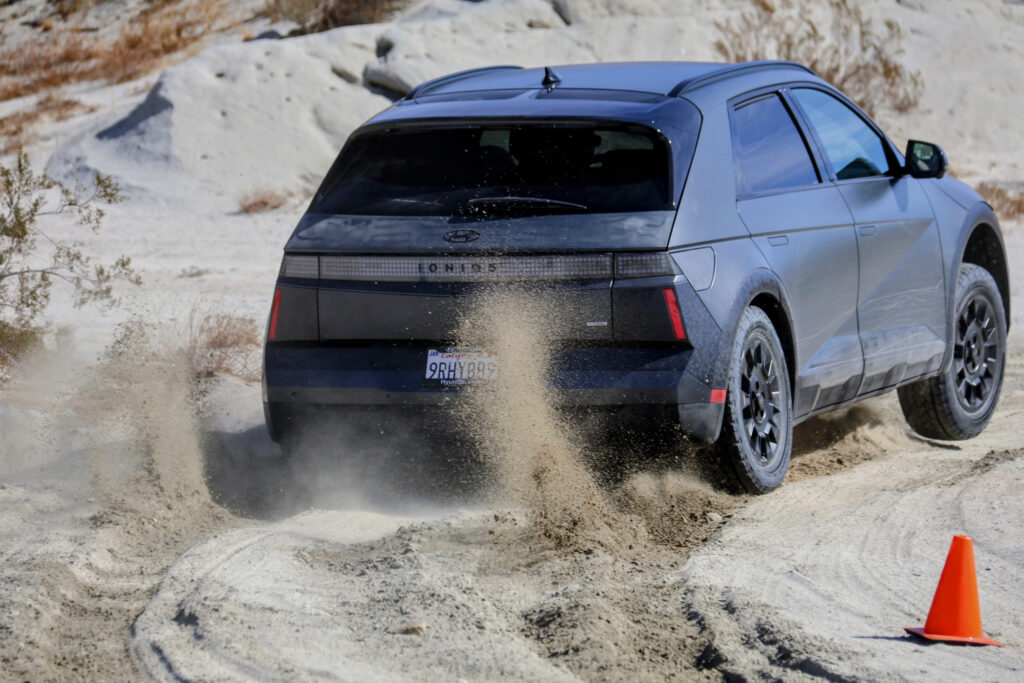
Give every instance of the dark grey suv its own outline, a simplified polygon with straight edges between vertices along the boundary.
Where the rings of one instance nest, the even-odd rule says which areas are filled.
[[[843,94],[797,63],[759,62],[742,64],[644,63],[576,65],[534,69],[495,67],[458,73],[423,84],[353,133],[288,242],[275,290],[265,351],[264,398],[268,428],[275,439],[284,440],[312,407],[393,405],[431,408],[464,383],[487,381],[502,361],[486,351],[452,348],[454,330],[468,295],[507,281],[547,287],[565,301],[551,379],[569,405],[667,409],[695,439],[721,442],[728,470],[750,491],[769,491],[780,484],[789,466],[793,425],[817,413],[896,388],[905,414],[915,431],[935,439],[964,439],[980,433],[992,415],[1001,388],[1010,302],[1006,257],[996,215],[974,191],[944,174],[947,160],[939,146],[911,140],[905,155]]]

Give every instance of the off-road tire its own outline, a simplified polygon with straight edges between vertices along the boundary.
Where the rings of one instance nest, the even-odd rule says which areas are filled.
[[[767,314],[758,307],[748,307],[740,318],[730,352],[728,384],[723,428],[719,446],[723,468],[744,490],[753,493],[767,493],[782,484],[791,460],[793,424],[791,390],[785,355],[779,338]]]
[[[972,264],[962,264],[956,286],[953,331],[953,357],[949,370],[939,375],[898,388],[899,401],[906,420],[915,432],[926,438],[945,440],[963,440],[979,435],[988,424],[998,401],[1004,374],[1006,349],[1006,322],[1002,299],[995,281],[985,268]],[[985,313],[982,306],[987,312],[992,325],[984,325]]]

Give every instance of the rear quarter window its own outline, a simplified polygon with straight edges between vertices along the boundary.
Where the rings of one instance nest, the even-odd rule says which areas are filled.
[[[818,183],[820,179],[803,138],[787,109],[777,95],[772,95],[741,104],[734,109],[732,120],[732,136],[734,163],[738,195],[753,194]]]

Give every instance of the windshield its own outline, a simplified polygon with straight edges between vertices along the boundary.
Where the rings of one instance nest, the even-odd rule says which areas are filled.
[[[669,151],[663,139],[647,128],[625,125],[532,125],[472,126],[386,131],[359,135],[347,145],[329,173],[314,202],[312,212],[331,214],[414,216],[466,216],[481,219],[543,214],[638,212],[672,210]]]

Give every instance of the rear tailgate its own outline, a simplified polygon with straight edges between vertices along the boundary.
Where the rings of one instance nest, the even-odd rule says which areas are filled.
[[[588,340],[610,339],[612,334],[611,303],[611,254],[577,256],[435,257],[431,256],[375,257],[340,257],[351,264],[350,269],[373,266],[372,270],[393,272],[405,270],[423,273],[420,281],[330,279],[322,273],[318,294],[319,335],[321,340],[451,340],[457,336],[457,328],[472,299],[496,287],[525,288],[525,296],[544,296],[552,314],[543,321],[553,339]],[[522,271],[529,270],[548,276],[542,281],[524,279]],[[321,269],[329,272],[330,266],[338,257],[323,257]],[[504,271],[521,271],[518,276],[504,276]],[[374,277],[369,274],[355,273],[356,277]]]
[[[650,212],[643,214],[603,214],[531,217],[471,222],[432,217],[374,217],[371,223],[363,217],[306,215],[286,248],[292,254],[315,252],[320,258],[317,304],[320,340],[451,340],[469,297],[496,286],[539,288],[552,291],[558,313],[549,318],[554,339],[600,340],[612,338],[612,251],[664,249],[668,242],[673,212]]]

